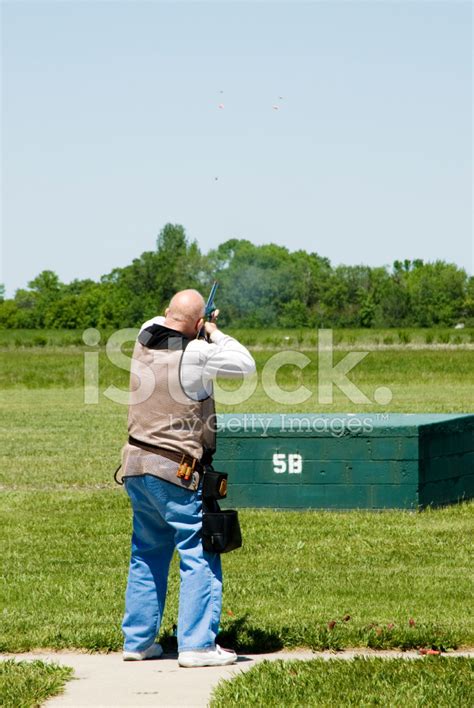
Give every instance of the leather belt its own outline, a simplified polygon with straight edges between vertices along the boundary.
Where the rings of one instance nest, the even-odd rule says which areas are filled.
[[[194,461],[194,469],[202,475],[203,469],[201,463],[190,455],[151,444],[137,440],[129,435],[128,440],[129,444],[140,448],[144,450],[164,457],[180,464],[184,462],[191,467]]]

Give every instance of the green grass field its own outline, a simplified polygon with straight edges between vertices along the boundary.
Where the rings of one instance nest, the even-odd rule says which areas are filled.
[[[83,405],[83,348],[70,342],[61,348],[58,341],[42,346],[15,346],[0,337],[2,369],[0,404],[5,422],[2,439],[0,485],[0,531],[2,576],[6,579],[0,589],[0,652],[23,651],[40,647],[73,647],[94,650],[119,650],[122,644],[120,626],[129,552],[131,521],[127,495],[111,481],[126,434],[126,407],[107,400],[101,392],[99,405]],[[349,646],[404,647],[430,646],[448,648],[474,644],[474,626],[468,604],[472,588],[472,549],[468,541],[473,525],[474,507],[472,503],[415,514],[404,512],[282,512],[241,510],[244,548],[223,558],[225,579],[222,642],[247,652],[301,646],[336,649]],[[367,405],[367,411],[468,412],[474,409],[474,351],[466,344],[444,349],[408,346],[372,350],[350,377],[371,397],[376,386],[391,386],[395,396],[389,406]],[[311,412],[361,411],[337,390],[331,406],[319,406],[316,394],[303,406],[286,407],[276,403],[262,389],[260,371],[276,350],[255,344],[260,383],[252,397],[242,405],[219,405],[221,411]],[[176,622],[178,573],[175,558],[172,568],[162,639],[167,647],[173,647],[173,626]],[[305,372],[282,368],[278,380],[282,388],[292,389],[301,383],[314,388],[317,370],[316,354],[305,351],[312,359]],[[128,372],[113,367],[100,350],[100,391],[112,384],[127,389]],[[335,360],[345,355],[338,350]]]
[[[231,680],[221,682],[215,690],[211,702],[211,708],[226,708],[230,707],[249,708],[273,705],[288,708],[306,707],[331,708],[336,705],[355,706],[408,706],[412,707],[435,706],[442,708],[463,707],[467,708],[472,705],[472,687],[474,660],[463,658],[442,659],[436,658],[417,661],[356,658],[352,661],[333,660],[328,662],[323,660],[276,662],[265,662]]]
[[[468,327],[461,330],[450,328],[422,328],[372,329],[362,328],[334,329],[334,343],[338,346],[346,347],[359,346],[385,347],[428,346],[446,345],[461,346],[474,343],[474,328]],[[292,329],[272,328],[262,329],[234,329],[230,328],[225,330],[247,346],[255,347],[280,348],[288,345],[305,348],[313,348],[318,342],[318,331],[310,328]],[[19,347],[50,346],[83,346],[83,330],[11,330],[0,330],[0,347],[15,348]],[[105,342],[112,333],[110,330],[101,331],[101,344]]]
[[[474,625],[467,605],[472,587],[472,554],[469,544],[458,541],[469,536],[474,510],[472,503],[415,515],[405,512],[353,513],[241,511],[244,548],[224,558],[225,584],[222,641],[246,652],[301,646],[336,649],[351,646],[404,647],[434,646],[447,648],[474,644]],[[54,489],[54,485],[42,492],[38,484],[29,491],[11,491],[2,493],[2,575],[7,578],[0,600],[3,610],[0,641],[0,652],[26,651],[36,647],[81,647],[91,650],[119,650],[122,640],[120,628],[128,560],[131,525],[127,498],[120,489]],[[162,636],[168,648],[177,615],[178,565],[174,562],[170,579],[169,595]]]
[[[11,660],[0,661],[0,705],[4,708],[34,708],[40,705],[48,698],[61,693],[66,682],[71,677],[73,670],[67,667],[44,663],[40,661],[18,662]]]
[[[260,351],[253,352],[258,368],[258,384],[256,390],[246,402],[238,404],[222,404],[217,407],[221,412],[370,412],[468,412],[474,409],[474,350],[458,349],[454,350],[393,350],[371,351],[350,373],[350,378],[370,400],[370,404],[353,403],[335,386],[333,404],[319,404],[317,392],[317,353],[304,352],[309,361],[303,370],[293,365],[284,365],[277,374],[277,383],[283,390],[294,390],[303,384],[313,393],[303,404],[291,405],[276,402],[262,387],[262,369],[276,352]],[[17,400],[20,393],[36,390],[40,397],[44,388],[58,391],[79,390],[84,380],[84,352],[79,348],[51,349],[47,347],[0,351],[1,372],[0,379],[0,392]],[[99,387],[102,392],[111,384],[124,391],[128,390],[128,371],[111,363],[102,350],[98,356],[99,374]],[[374,399],[374,391],[381,386],[387,386],[392,390],[393,398],[389,405],[378,405]],[[239,388],[239,382],[221,382],[222,389],[230,390]],[[338,350],[334,355],[335,364],[346,355]],[[128,365],[129,357],[123,362]]]

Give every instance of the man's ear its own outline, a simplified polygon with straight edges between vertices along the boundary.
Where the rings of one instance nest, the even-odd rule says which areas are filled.
[[[204,324],[204,318],[201,318],[197,321],[196,326],[196,332],[199,332],[202,328]]]
[[[167,317],[170,310],[170,308],[168,307],[166,308],[164,313],[165,317]]]

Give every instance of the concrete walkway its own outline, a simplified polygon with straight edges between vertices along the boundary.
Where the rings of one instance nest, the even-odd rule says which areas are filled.
[[[38,652],[10,655],[1,655],[1,659],[31,660],[38,659],[49,662],[62,664],[73,667],[76,676],[66,685],[65,693],[49,700],[45,705],[52,708],[63,706],[78,708],[85,706],[97,708],[128,706],[153,706],[163,708],[174,706],[205,708],[208,704],[212,690],[221,679],[228,679],[264,660],[289,659],[305,660],[314,658],[333,659],[351,659],[355,656],[380,656],[388,658],[422,659],[417,651],[378,651],[355,649],[341,652],[312,652],[308,650],[280,652],[254,655],[240,655],[237,664],[226,667],[213,667],[185,669],[179,667],[175,655],[164,655],[162,659],[137,662],[123,662],[121,653],[99,654],[90,654],[74,652]],[[448,652],[445,656],[465,656],[474,657],[474,650]]]

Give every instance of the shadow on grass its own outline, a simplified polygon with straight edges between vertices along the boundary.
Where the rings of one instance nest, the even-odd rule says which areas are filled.
[[[248,619],[248,614],[238,618],[224,622],[217,638],[218,643],[226,647],[234,648],[234,650],[252,653],[263,653],[281,650],[284,646],[281,635],[275,631],[271,631],[257,627],[251,624]]]
[[[225,620],[217,637],[217,643],[226,648],[231,648],[237,651],[253,653],[264,653],[281,650],[284,646],[281,635],[276,632],[267,630],[254,626],[249,621],[247,614],[241,617],[231,620]],[[176,626],[172,627],[174,628],[163,630],[159,640],[165,652],[170,653],[177,652]]]

